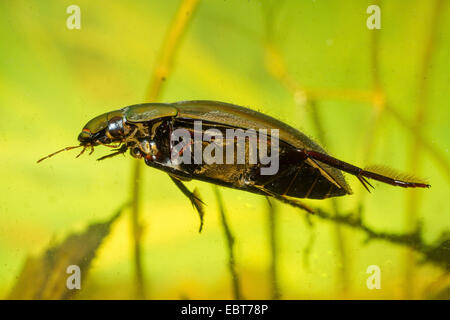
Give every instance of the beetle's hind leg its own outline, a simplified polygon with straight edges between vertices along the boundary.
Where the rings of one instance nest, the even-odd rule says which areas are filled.
[[[416,188],[416,187],[423,188],[429,188],[430,185],[415,178],[411,179],[402,175],[395,176],[387,172],[383,174],[368,170],[365,170],[330,156],[326,154],[310,150],[303,149],[299,150],[304,154],[304,156],[321,162],[340,170],[356,176],[366,189],[370,192],[368,185],[373,188],[366,178],[373,179],[387,184],[409,188],[409,187]]]
[[[368,186],[372,187],[373,188],[374,188],[372,184],[371,185],[369,181],[368,183],[368,181],[364,176],[360,175],[356,175],[356,176],[361,183],[368,192],[370,193],[370,190]]]
[[[309,213],[314,214],[314,210],[300,201],[296,199],[293,199],[285,195],[280,195],[270,191],[263,186],[252,185],[268,196],[272,197],[282,202],[290,205],[296,208],[302,209],[303,210]]]
[[[199,214],[200,222],[199,232],[201,232],[203,227],[204,207],[204,203],[200,198],[196,188],[193,193],[184,185],[182,181],[171,175],[169,175],[172,180],[175,184],[186,197],[188,197],[194,207],[198,213]]]

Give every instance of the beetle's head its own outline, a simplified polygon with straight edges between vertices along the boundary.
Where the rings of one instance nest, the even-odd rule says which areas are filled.
[[[89,121],[83,128],[81,132],[78,136],[78,140],[81,145],[75,146],[67,147],[53,153],[37,161],[40,162],[61,152],[77,148],[83,147],[82,151],[77,157],[81,155],[87,148],[91,148],[91,154],[93,151],[95,146],[102,145],[110,146],[111,143],[122,143],[128,131],[129,131],[124,122],[124,118],[122,110],[118,110],[109,112],[96,117]]]
[[[123,114],[121,110],[106,113],[92,119],[85,125],[78,137],[79,142],[82,146],[89,147],[108,144],[115,142],[122,142],[127,132],[124,122]]]

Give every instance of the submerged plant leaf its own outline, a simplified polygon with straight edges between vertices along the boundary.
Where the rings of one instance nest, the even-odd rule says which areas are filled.
[[[10,299],[70,299],[80,290],[74,289],[68,289],[66,283],[71,274],[67,272],[67,268],[72,265],[80,267],[81,283],[85,278],[98,249],[110,231],[110,226],[121,214],[123,207],[106,222],[92,224],[83,232],[69,235],[63,242],[58,245],[51,246],[41,255],[37,257],[29,256],[26,260],[17,280],[8,297]]]

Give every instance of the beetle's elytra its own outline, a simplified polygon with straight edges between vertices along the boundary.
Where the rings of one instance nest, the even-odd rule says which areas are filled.
[[[395,174],[387,174],[378,168],[364,170],[330,156],[315,142],[297,130],[278,120],[250,109],[226,103],[213,101],[184,101],[169,104],[159,103],[148,103],[129,106],[122,109],[106,113],[94,118],[87,123],[78,137],[80,146],[65,148],[42,159],[38,162],[59,152],[83,146],[82,154],[87,147],[93,152],[95,146],[102,145],[117,147],[112,154],[103,157],[98,160],[121,154],[129,150],[133,157],[143,159],[147,165],[167,172],[192,202],[194,196],[184,186],[180,180],[188,180],[195,179],[259,194],[284,198],[302,198],[321,199],[352,194],[351,190],[344,177],[342,171],[355,175],[368,191],[370,184],[365,178],[373,179],[396,186],[409,187],[429,187],[428,184],[417,179]],[[259,174],[260,163],[189,164],[185,163],[175,164],[171,161],[171,153],[174,146],[171,140],[171,133],[180,128],[188,131],[193,137],[196,133],[194,121],[202,121],[202,134],[209,129],[217,130],[225,135],[226,129],[277,129],[279,133],[278,155],[279,169],[275,175],[263,175]],[[223,142],[223,148],[227,145],[236,143],[235,139]],[[272,143],[272,137],[269,133],[266,140],[269,147]],[[203,141],[201,147],[206,148],[210,142]]]

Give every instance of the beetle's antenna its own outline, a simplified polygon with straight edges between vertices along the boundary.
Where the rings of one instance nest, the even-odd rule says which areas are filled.
[[[83,146],[81,145],[77,145],[79,146],[74,146],[66,147],[62,149],[48,155],[38,160],[37,159],[37,163],[39,163],[48,158],[52,157],[57,154],[61,152],[70,150],[78,148]]]

